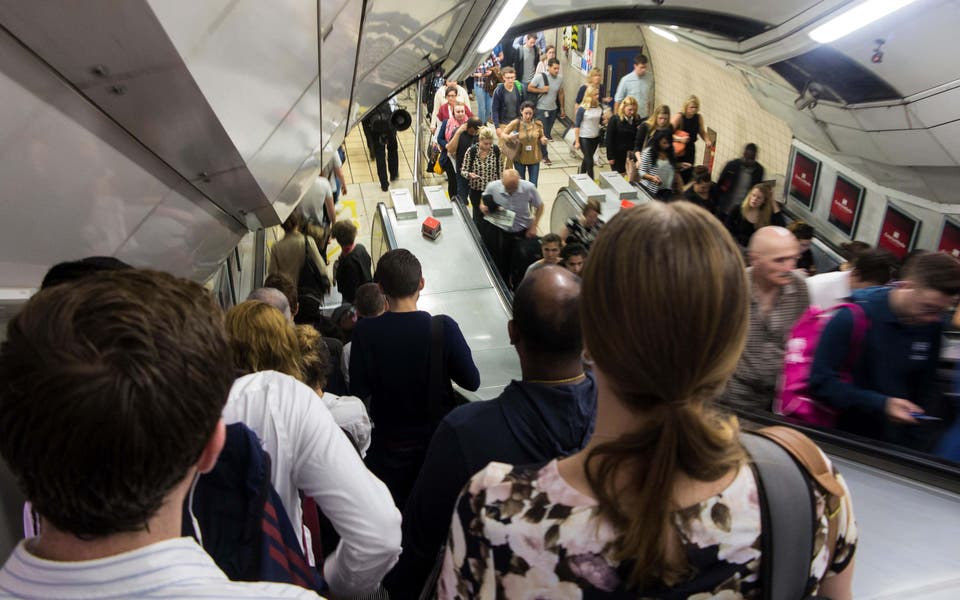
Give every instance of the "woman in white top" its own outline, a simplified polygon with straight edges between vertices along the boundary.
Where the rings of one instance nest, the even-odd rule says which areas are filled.
[[[400,515],[386,486],[366,468],[358,452],[341,430],[327,406],[314,391],[296,379],[301,373],[299,345],[293,325],[274,307],[258,301],[248,301],[229,309],[226,324],[235,365],[240,372],[250,373],[236,380],[231,388],[223,414],[227,423],[242,422],[255,431],[271,458],[271,481],[282,501],[295,531],[304,533],[300,492],[312,499],[342,537],[336,549],[324,557],[323,575],[334,597],[350,597],[374,592],[383,577],[397,561],[401,548]],[[304,551],[308,558],[312,556],[310,543],[305,543]]]
[[[600,130],[604,113],[598,99],[598,91],[592,87],[588,87],[584,94],[583,100],[577,111],[574,130],[575,136],[574,148],[582,150],[583,158],[578,173],[586,173],[594,179],[594,156],[601,141]]]

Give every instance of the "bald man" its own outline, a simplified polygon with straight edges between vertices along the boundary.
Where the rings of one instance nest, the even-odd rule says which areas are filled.
[[[485,238],[488,248],[503,279],[512,287],[522,279],[526,269],[533,260],[524,261],[522,252],[518,252],[525,239],[536,240],[538,225],[544,209],[542,200],[534,184],[521,178],[517,169],[504,169],[500,180],[490,181],[482,195],[483,201],[479,207],[481,212],[493,226],[491,235]]]
[[[782,370],[784,347],[793,326],[809,305],[809,296],[803,277],[794,271],[800,251],[799,243],[790,231],[782,227],[768,226],[760,229],[751,237],[747,253],[751,264],[747,271],[751,295],[748,336],[745,349],[721,401],[733,407],[763,410],[771,410],[778,376]]]
[[[416,597],[431,569],[448,532],[450,515],[460,490],[474,473],[493,461],[515,464],[541,463],[577,452],[588,441],[593,429],[596,403],[596,388],[592,375],[584,371],[581,358],[582,344],[579,314],[580,279],[559,266],[545,266],[529,274],[517,288],[513,302],[513,319],[507,323],[509,338],[519,357],[522,375],[522,381],[512,381],[496,399],[459,406],[445,417],[432,438],[423,467],[406,505],[403,520],[403,553],[400,561],[384,582],[392,597]]]

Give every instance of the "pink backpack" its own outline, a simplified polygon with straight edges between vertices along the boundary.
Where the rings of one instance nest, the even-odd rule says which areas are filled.
[[[773,411],[795,422],[821,427],[834,427],[837,419],[836,410],[817,401],[810,396],[807,387],[818,342],[823,330],[839,308],[849,308],[853,316],[853,328],[849,355],[840,372],[841,379],[846,382],[852,381],[852,369],[861,351],[861,346],[869,324],[862,307],[854,303],[843,303],[827,309],[812,306],[801,316],[792,329],[785,347],[784,368]]]

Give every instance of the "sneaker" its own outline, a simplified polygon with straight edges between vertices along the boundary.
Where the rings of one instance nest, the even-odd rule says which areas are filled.
[[[549,166],[553,165],[552,164],[552,161],[548,158],[544,158],[543,161],[544,165]]]

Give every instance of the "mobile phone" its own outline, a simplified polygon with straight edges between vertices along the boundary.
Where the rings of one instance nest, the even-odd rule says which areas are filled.
[[[911,412],[910,416],[919,421],[942,421],[942,418],[934,416],[927,415],[923,413],[919,413]]]

